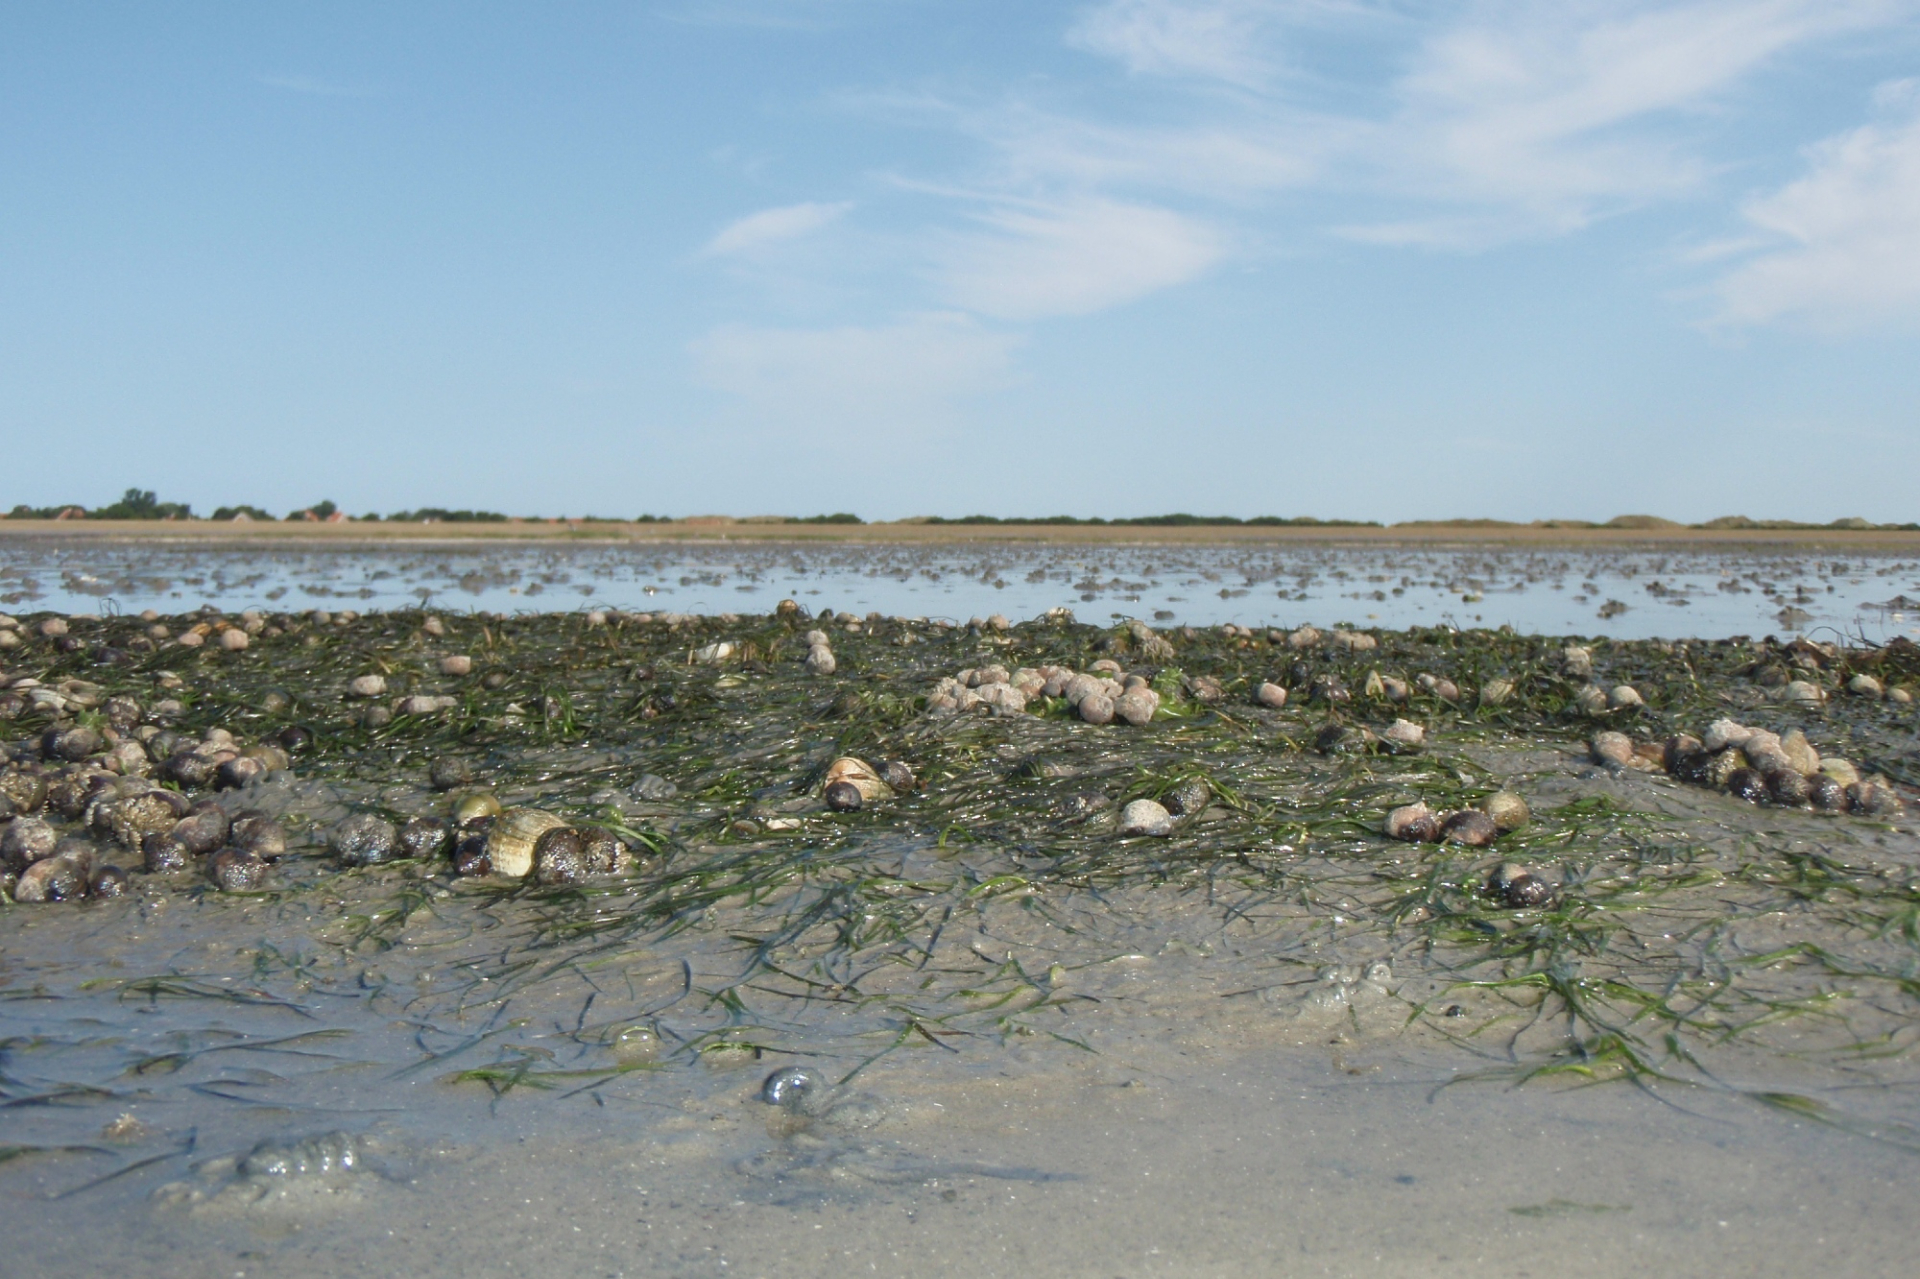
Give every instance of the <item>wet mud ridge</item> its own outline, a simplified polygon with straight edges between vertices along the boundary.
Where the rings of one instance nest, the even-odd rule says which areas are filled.
[[[149,1222],[286,1219],[415,1196],[497,1154],[459,1116],[595,1125],[594,1115],[630,1115],[649,1152],[699,1151],[738,1196],[785,1204],[911,1186],[1063,1187],[1086,1174],[1035,1152],[936,1139],[932,1110],[991,1080],[1065,1073],[1120,1088],[1210,1054],[1303,1048],[1357,1072],[1384,1051],[1418,1054],[1432,1083],[1610,1082],[1778,1113],[1882,1148],[1920,1151],[1908,1093],[1920,997],[1919,650],[1755,641],[1606,642],[1483,631],[1096,627],[1060,610],[1023,624],[820,615],[789,604],[763,615],[320,613],[4,619],[0,836],[8,895],[0,914],[0,1187],[55,1203],[136,1202]]]

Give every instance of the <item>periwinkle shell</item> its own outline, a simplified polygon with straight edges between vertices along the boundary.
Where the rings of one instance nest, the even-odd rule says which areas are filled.
[[[1383,831],[1388,837],[1409,842],[1434,842],[1440,838],[1440,821],[1423,801],[1391,810],[1385,820]]]
[[[1798,805],[1808,802],[1811,796],[1811,784],[1805,776],[1790,768],[1773,770],[1765,775],[1769,794],[1775,802],[1785,805]]]
[[[1550,904],[1556,891],[1552,884],[1536,876],[1523,867],[1507,862],[1498,868],[1488,882],[1488,890],[1510,907],[1516,909],[1534,908]]]
[[[1769,797],[1769,791],[1765,777],[1758,771],[1751,768],[1743,767],[1734,770],[1727,780],[1727,790],[1738,798],[1751,802],[1761,802]]]
[[[174,825],[171,833],[192,855],[206,855],[225,845],[229,836],[231,824],[225,812],[217,807],[209,806],[192,812]]]
[[[400,829],[397,842],[399,856],[411,859],[427,859],[437,856],[445,845],[447,834],[447,825],[439,819],[431,817],[415,817],[406,822]]]
[[[209,877],[224,891],[250,891],[258,888],[264,883],[268,867],[261,857],[239,848],[227,848],[213,855],[208,862]]]
[[[1473,847],[1483,847],[1493,842],[1500,832],[1492,817],[1477,809],[1462,809],[1448,816],[1441,824],[1441,837],[1442,841],[1458,843]]]
[[[587,852],[587,841],[582,832],[564,826],[551,829],[542,834],[535,843],[533,853],[532,877],[536,883],[547,886],[581,883],[590,873]]]
[[[272,860],[286,854],[286,841],[284,829],[276,819],[256,811],[244,811],[233,818],[229,838],[233,846],[265,860]]]
[[[1203,812],[1211,801],[1213,792],[1206,781],[1195,778],[1178,783],[1162,796],[1160,802],[1172,816],[1191,816]]]
[[[176,833],[156,833],[146,836],[141,843],[144,867],[150,873],[170,873],[185,869],[191,862],[194,852],[180,836]]]
[[[1822,776],[1812,780],[1809,797],[1815,808],[1825,811],[1846,812],[1851,807],[1846,787],[1833,777]]]

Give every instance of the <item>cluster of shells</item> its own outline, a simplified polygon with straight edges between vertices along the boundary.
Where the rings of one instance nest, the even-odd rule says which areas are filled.
[[[809,631],[805,638],[809,649],[804,663],[809,673],[818,676],[831,676],[837,671],[837,661],[831,649],[829,636],[824,630],[815,629]]]
[[[634,867],[634,855],[624,842],[606,830],[573,825],[559,815],[534,807],[503,807],[491,793],[476,792],[459,795],[451,802],[449,819],[422,815],[397,824],[376,813],[357,813],[343,820],[329,833],[329,847],[343,867],[361,867],[405,860],[429,861],[448,855],[456,875],[527,880],[545,886],[578,884],[596,877],[626,874]]]
[[[1681,733],[1660,741],[1636,740],[1623,732],[1611,731],[1595,734],[1588,746],[1594,761],[1613,768],[1668,773],[1685,782],[1727,792],[1747,801],[1877,816],[1897,815],[1904,805],[1890,784],[1879,778],[1863,777],[1852,763],[1840,757],[1822,757],[1801,728],[1782,734],[1745,726],[1727,718],[1713,722],[1700,737]]]
[[[1887,687],[1881,680],[1870,674],[1860,673],[1852,676],[1846,684],[1847,691],[1856,696],[1875,700],[1884,699],[1899,705],[1912,705],[1913,694],[1908,688],[1900,686]]]
[[[1161,697],[1145,674],[1130,674],[1114,659],[1100,659],[1084,673],[1062,666],[1022,667],[1010,673],[1002,664],[964,670],[940,680],[927,700],[927,712],[931,716],[953,715],[980,709],[1003,715],[1024,713],[1036,698],[1061,698],[1086,723],[1105,725],[1117,720],[1137,726],[1150,722],[1161,707]],[[1220,700],[1218,683],[1205,678],[1194,691],[1198,700]]]
[[[1561,668],[1568,677],[1587,681],[1574,695],[1574,709],[1590,718],[1602,718],[1618,712],[1628,712],[1640,709],[1646,705],[1644,697],[1633,685],[1624,683],[1608,687],[1593,681],[1593,653],[1587,646],[1568,645],[1561,653]]]
[[[1913,690],[1902,685],[1888,685],[1871,673],[1858,672],[1838,682],[1855,656],[1837,644],[1817,642],[1801,637],[1756,659],[1744,672],[1778,701],[1813,707],[1825,702],[1831,689],[1843,689],[1853,696],[1905,705],[1913,704]],[[1903,639],[1895,639],[1888,647],[1891,652],[1910,645]]]
[[[121,895],[127,888],[126,870],[108,858],[115,847],[138,857],[142,869],[160,875],[198,868],[220,888],[232,891],[259,888],[271,862],[286,852],[285,834],[274,818],[248,810],[232,812],[213,793],[242,789],[267,774],[289,768],[288,748],[305,744],[304,730],[286,730],[281,741],[246,744],[219,726],[196,738],[148,722],[134,698],[114,697],[98,703],[103,729],[63,722],[13,749],[11,760],[0,773],[0,883],[16,902],[46,902]]]
[[[1523,797],[1512,791],[1501,789],[1476,806],[1438,814],[1422,801],[1392,809],[1383,823],[1383,833],[1394,839],[1412,842],[1455,843],[1474,848],[1489,846],[1502,836],[1525,826],[1531,819],[1530,809]],[[1502,862],[1485,883],[1487,892],[1515,909],[1542,907],[1552,902],[1556,888],[1544,878],[1517,864]]]

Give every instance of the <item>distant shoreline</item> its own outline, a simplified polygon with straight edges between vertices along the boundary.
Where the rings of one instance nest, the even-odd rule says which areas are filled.
[[[1582,527],[1506,524],[1483,521],[1428,522],[1381,526],[1341,525],[1149,525],[898,523],[829,524],[707,520],[632,522],[574,520],[470,523],[399,523],[360,521],[342,523],[1,519],[0,542],[17,539],[157,543],[354,545],[385,544],[564,542],[616,544],[754,542],[910,544],[1011,543],[1063,545],[1165,544],[1169,545],[1274,544],[1555,546],[1571,548],[1665,545],[1696,548],[1774,546],[1920,552],[1920,531],[1901,529],[1808,528]]]

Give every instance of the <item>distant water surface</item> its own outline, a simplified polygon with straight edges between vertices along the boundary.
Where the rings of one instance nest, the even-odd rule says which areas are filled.
[[[203,545],[32,540],[8,541],[0,561],[0,606],[20,611],[177,613],[199,607],[375,610],[419,606],[458,611],[554,611],[598,607],[695,613],[764,612],[789,595],[817,610],[965,619],[999,612],[1018,620],[1064,604],[1089,622],[1134,615],[1163,624],[1323,625],[1513,627],[1518,631],[1636,638],[1787,634],[1825,629],[1880,642],[1897,635],[1920,636],[1920,560],[1900,554],[1841,554],[1829,548],[1563,548],[1408,545],[1112,545],[1093,547],[1020,544],[517,544]]]

